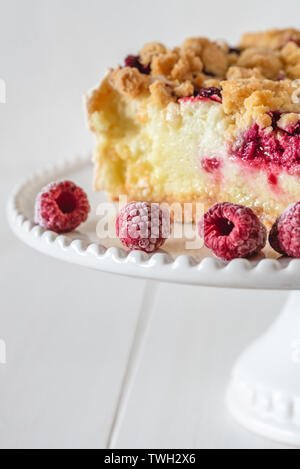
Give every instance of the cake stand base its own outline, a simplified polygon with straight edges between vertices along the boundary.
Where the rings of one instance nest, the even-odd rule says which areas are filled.
[[[227,395],[227,403],[230,410],[235,419],[246,428],[259,434],[277,441],[300,446],[300,292],[292,292],[280,316],[266,333],[245,350],[235,365],[232,372],[232,378]]]

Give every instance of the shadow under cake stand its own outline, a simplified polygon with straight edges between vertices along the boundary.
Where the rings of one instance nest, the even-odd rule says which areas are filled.
[[[37,172],[17,187],[10,198],[8,206],[8,217],[11,228],[20,239],[32,247],[45,254],[76,264],[107,272],[148,279],[136,332],[120,396],[116,417],[110,437],[110,448],[114,447],[118,425],[125,407],[128,394],[136,373],[141,349],[153,310],[157,282],[161,281],[214,287],[276,290],[291,290],[288,301],[279,317],[266,333],[245,350],[234,366],[227,394],[227,404],[234,418],[245,427],[257,433],[278,441],[300,446],[300,259],[275,259],[262,257],[251,260],[237,259],[225,264],[210,255],[206,249],[184,251],[182,243],[170,240],[166,243],[163,251],[150,255],[137,251],[129,253],[120,247],[117,239],[99,239],[96,228],[100,218],[97,212],[101,197],[104,202],[104,195],[95,194],[90,190],[91,170],[90,156],[60,163]],[[33,208],[36,195],[45,184],[58,179],[70,179],[87,190],[92,208],[89,220],[75,231],[65,236],[47,231],[33,223]]]

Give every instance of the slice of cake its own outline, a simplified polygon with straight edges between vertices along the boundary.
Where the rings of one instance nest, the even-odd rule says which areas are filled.
[[[98,88],[89,93],[86,101],[90,128],[96,136],[94,186],[96,190],[104,189],[114,201],[123,193],[131,200],[143,200],[158,202],[200,202],[206,209],[217,202],[230,202],[249,206],[269,225],[290,204],[300,199],[300,106],[298,97],[300,72],[300,30],[285,29],[243,35],[238,48],[231,48],[224,42],[213,42],[203,37],[187,39],[179,48],[167,49],[164,45],[155,42],[145,45],[137,56],[127,56],[124,65],[110,70]]]

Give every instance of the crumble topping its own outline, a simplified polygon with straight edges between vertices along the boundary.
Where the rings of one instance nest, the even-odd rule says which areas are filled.
[[[133,98],[137,97],[139,95],[144,93],[148,90],[150,83],[148,75],[143,74],[139,72],[137,68],[129,67],[123,67],[125,68],[115,70],[110,73],[109,77],[109,81],[112,87],[119,91],[121,93]]]
[[[193,95],[194,91],[194,87],[190,80],[186,80],[186,81],[177,86],[174,90],[175,95],[178,97],[185,97]]]
[[[250,125],[252,121],[259,119],[260,123],[264,126],[270,125],[268,117],[264,115],[275,110],[282,112],[300,112],[300,105],[292,101],[291,96],[295,90],[290,80],[274,81],[265,79],[253,78],[246,79],[226,80],[221,83],[222,87],[223,108],[226,114],[235,116],[237,126],[243,128]]]
[[[168,79],[175,78],[173,70],[178,60],[178,56],[176,52],[170,51],[165,52],[159,55],[155,55],[152,59],[151,64],[151,76],[159,76],[161,75]]]
[[[281,60],[279,52],[264,48],[258,47],[252,47],[244,50],[241,54],[237,62],[238,66],[250,69],[253,68],[257,68],[265,78],[276,80],[280,71],[283,67]]]
[[[252,78],[257,78],[262,79],[264,78],[259,68],[255,67],[256,68],[247,68],[239,66],[231,66],[228,70],[226,75],[226,79],[229,80],[241,79]]]
[[[280,49],[287,43],[291,41],[297,43],[295,44],[300,44],[300,31],[293,28],[281,29],[283,30],[275,29],[261,32],[251,33],[247,33],[242,36],[239,46],[242,50],[251,47],[263,47],[276,50],[276,49]]]
[[[280,118],[277,123],[277,126],[281,128],[285,128],[292,124],[296,124],[299,120],[299,114],[293,113],[285,113],[287,114],[282,114]]]
[[[150,87],[151,96],[154,102],[160,106],[166,106],[171,102],[175,100],[172,96],[172,90],[170,86],[160,81],[155,81]]]
[[[266,113],[264,114],[259,114],[256,120],[257,123],[260,128],[264,129],[272,126],[272,116]]]
[[[150,43],[146,43],[141,49],[139,54],[140,60],[142,64],[146,65],[152,62],[153,57],[158,56],[167,52],[167,51],[166,47],[162,44],[157,42],[152,42]]]
[[[169,49],[159,42],[146,43],[136,56],[130,55],[125,59],[125,66],[111,70],[104,81],[106,94],[110,88],[130,99],[141,97],[152,100],[158,107],[165,107],[172,102],[176,104],[183,98],[197,96],[203,88],[219,88],[221,95],[220,103],[226,114],[232,117],[233,127],[245,127],[255,120],[263,127],[271,126],[269,112],[278,111],[289,113],[300,113],[300,105],[293,98],[296,89],[293,85],[293,80],[300,78],[300,31],[290,28],[280,30],[275,29],[264,32],[244,34],[237,48],[231,46],[224,41],[212,41],[204,37],[187,38],[180,47]],[[89,113],[97,108],[97,92],[94,92],[87,104]],[[99,110],[102,103],[99,99]]]
[[[300,47],[294,43],[290,42],[286,44],[286,46],[282,49],[281,54],[281,58],[284,64],[286,73],[291,79],[296,79],[300,77]]]

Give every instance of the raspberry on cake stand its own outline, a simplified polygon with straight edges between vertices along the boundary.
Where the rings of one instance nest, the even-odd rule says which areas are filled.
[[[152,317],[155,298],[156,284],[160,281],[227,288],[239,288],[293,291],[281,315],[266,333],[246,349],[233,368],[232,376],[227,395],[227,402],[232,415],[245,427],[257,433],[275,440],[300,446],[300,259],[277,259],[257,257],[252,260],[236,259],[226,264],[212,257],[206,248],[193,251],[184,251],[179,242],[169,241],[163,246],[164,251],[155,253],[150,255],[140,251],[126,252],[118,243],[116,239],[99,239],[95,230],[100,217],[96,213],[96,208],[105,195],[94,194],[91,190],[87,193],[91,204],[91,214],[88,220],[76,230],[65,235],[60,235],[34,224],[34,201],[41,188],[52,181],[64,179],[73,181],[86,189],[90,187],[91,169],[90,156],[52,166],[33,175],[16,188],[10,199],[8,207],[8,217],[12,230],[24,242],[43,253],[65,261],[103,271],[148,279],[148,284],[136,334],[119,402],[119,408],[110,439],[111,447],[114,447],[114,430],[118,424],[118,416],[122,415],[123,408],[138,366],[139,351],[143,345],[144,334]]]

